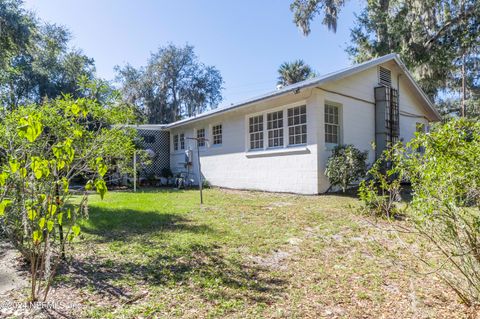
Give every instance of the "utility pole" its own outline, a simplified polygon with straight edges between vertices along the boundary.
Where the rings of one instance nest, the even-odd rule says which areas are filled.
[[[201,166],[200,155],[199,142],[204,142],[204,143],[208,141],[208,139],[202,137],[198,138],[191,137],[187,137],[187,139],[196,140],[197,156],[198,175],[199,183],[200,199],[200,203],[203,204],[203,184],[202,177]]]

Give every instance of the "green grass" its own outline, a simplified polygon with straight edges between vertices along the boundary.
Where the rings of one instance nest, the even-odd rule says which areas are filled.
[[[356,212],[357,199],[341,196],[304,196],[209,189],[204,193],[205,205],[199,206],[199,191],[151,190],[137,192],[109,192],[103,201],[97,196],[91,196],[89,202],[89,219],[82,222],[82,236],[75,243],[75,256],[70,273],[62,275],[63,283],[57,284],[56,291],[67,290],[72,299],[82,304],[81,318],[162,318],[166,317],[195,318],[280,318],[318,318],[411,317],[421,313],[434,317],[458,305],[451,295],[432,298],[432,291],[444,288],[435,277],[424,277],[407,269],[419,269],[418,263],[404,253],[396,238]],[[412,309],[411,295],[419,300]],[[437,302],[435,307],[428,306],[429,302]]]

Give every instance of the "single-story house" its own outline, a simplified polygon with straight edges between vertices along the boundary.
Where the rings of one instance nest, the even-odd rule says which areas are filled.
[[[324,173],[327,160],[336,144],[352,144],[359,149],[369,151],[368,161],[372,162],[390,142],[411,140],[417,130],[428,127],[429,122],[440,121],[440,116],[427,96],[417,84],[397,54],[390,54],[351,67],[284,87],[272,92],[239,103],[216,109],[166,125],[148,125],[139,127],[144,130],[158,130],[170,133],[159,143],[170,147],[169,161],[161,162],[175,173],[185,172],[198,182],[197,143],[192,137],[205,137],[208,141],[199,144],[202,176],[212,185],[229,188],[310,194],[324,193],[329,187],[329,182]],[[371,147],[374,141],[376,150]]]

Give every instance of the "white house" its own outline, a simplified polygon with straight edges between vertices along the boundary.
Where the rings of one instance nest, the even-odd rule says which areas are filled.
[[[304,81],[240,103],[217,109],[158,128],[170,132],[170,167],[173,172],[188,172],[198,182],[198,175],[196,142],[188,137],[205,137],[209,141],[199,147],[203,177],[215,186],[230,188],[313,194],[325,192],[330,184],[324,173],[326,162],[336,144],[352,144],[359,149],[369,151],[369,162],[374,161],[377,155],[372,148],[372,141],[377,144],[377,153],[386,147],[388,141],[410,140],[417,129],[427,127],[429,122],[440,120],[440,116],[425,93],[421,90],[396,53],[385,56],[332,73]],[[193,150],[193,165],[186,165],[185,150]]]

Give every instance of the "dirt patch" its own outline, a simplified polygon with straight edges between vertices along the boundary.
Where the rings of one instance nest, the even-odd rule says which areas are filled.
[[[282,247],[282,249],[276,250],[272,253],[266,256],[251,256],[250,259],[257,265],[263,268],[269,268],[275,270],[288,270],[288,259],[295,253],[300,251],[299,245],[304,241],[300,238],[293,237],[289,239],[287,244]]]
[[[284,207],[292,206],[294,204],[290,202],[273,202],[270,206],[264,207],[269,210],[273,210]]]
[[[284,251],[278,250],[280,251],[276,251],[271,254],[267,256],[262,257],[260,256],[252,256],[251,259],[254,263],[261,267],[265,268],[269,268],[283,270],[287,269],[287,267],[284,263],[284,262],[291,254],[290,252]]]
[[[0,242],[0,297],[10,291],[22,288],[28,285],[28,281],[26,279],[26,273],[19,268],[19,264],[20,254],[10,245],[4,242]]]

